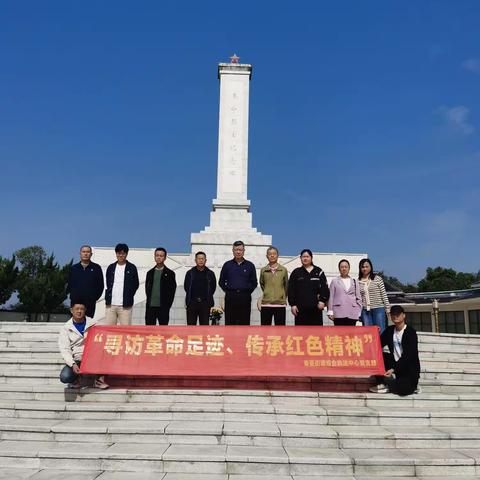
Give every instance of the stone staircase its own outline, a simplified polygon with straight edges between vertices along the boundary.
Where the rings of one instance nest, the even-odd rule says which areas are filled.
[[[60,326],[48,324],[2,323],[0,327],[0,479],[86,479],[198,480],[295,479],[372,480],[410,478],[480,480],[480,336],[421,334],[420,339],[422,370],[421,393],[403,399],[389,394],[220,390],[172,390],[112,389],[105,391],[87,389],[76,391],[65,389],[57,379],[63,364],[57,350],[56,336]]]

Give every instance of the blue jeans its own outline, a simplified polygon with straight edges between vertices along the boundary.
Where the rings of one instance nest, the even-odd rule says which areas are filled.
[[[386,315],[384,307],[377,307],[379,308],[374,308],[369,311],[362,309],[361,316],[362,323],[366,326],[378,326],[380,330],[380,334],[385,330],[386,326]]]

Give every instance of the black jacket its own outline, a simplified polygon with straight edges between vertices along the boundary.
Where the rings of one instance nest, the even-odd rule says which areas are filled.
[[[101,266],[91,261],[85,269],[82,265],[80,261],[79,263],[73,265],[70,272],[67,287],[67,294],[69,294],[72,305],[75,303],[95,303],[102,295],[104,288],[104,282]]]
[[[297,306],[298,308],[311,309],[316,308],[319,301],[323,302],[327,304],[330,294],[326,277],[321,268],[314,266],[310,273],[302,266],[297,268],[291,273],[288,284],[288,301],[291,306]]]
[[[216,277],[213,271],[205,267],[206,272],[207,288],[207,300],[211,308],[214,304],[213,296],[215,292],[216,288]],[[198,271],[196,267],[192,267],[186,274],[184,282],[184,287],[186,294],[186,305],[189,306],[191,299],[191,291],[194,277]]]
[[[163,272],[161,281],[160,294],[160,300],[161,306],[170,309],[173,303],[177,286],[174,271],[165,266],[164,265]],[[147,272],[145,284],[146,296],[147,297],[146,306],[149,307],[151,298],[153,283],[153,278],[155,270],[155,266]]]
[[[137,269],[135,265],[127,261],[126,263],[124,280],[123,303],[122,307],[127,308],[133,306],[134,300],[134,296],[139,286],[139,281]],[[118,262],[116,262],[109,265],[106,272],[106,284],[105,301],[107,306],[110,306],[112,301],[112,292],[116,267]]]
[[[420,374],[420,364],[418,350],[418,339],[416,331],[411,326],[407,325],[402,337],[402,345],[403,353],[399,360],[395,362],[393,366],[395,375],[398,378],[408,378],[413,390],[417,387]],[[394,325],[387,327],[381,335],[381,343],[383,348],[386,344],[393,358],[394,351],[393,338],[395,329]]]

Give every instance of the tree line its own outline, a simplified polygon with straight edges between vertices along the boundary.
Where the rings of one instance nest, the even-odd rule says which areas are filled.
[[[11,310],[23,312],[30,316],[39,313],[64,313],[68,311],[64,303],[67,297],[66,286],[73,260],[62,266],[56,261],[53,252],[48,256],[43,247],[35,245],[17,250],[10,259],[0,256],[0,305],[4,305],[16,294],[18,302],[10,306]],[[415,283],[402,283],[398,278],[379,273],[392,286],[405,293],[456,290],[461,290],[470,288],[472,284],[480,282],[480,271],[474,273],[458,272],[451,268],[437,267],[433,268],[428,267],[424,278]]]
[[[38,313],[64,313],[68,311],[64,303],[67,297],[66,286],[73,260],[62,266],[56,261],[53,252],[48,256],[43,247],[35,245],[17,250],[10,259],[0,257],[0,305],[6,304],[15,293],[19,302],[13,304],[9,309],[26,313],[30,317]]]
[[[463,290],[471,288],[472,284],[480,283],[480,271],[474,273],[458,272],[451,268],[438,267],[432,268],[427,268],[425,277],[417,283],[410,283],[404,284],[396,277],[380,274],[390,285],[406,293],[414,293],[459,290]]]

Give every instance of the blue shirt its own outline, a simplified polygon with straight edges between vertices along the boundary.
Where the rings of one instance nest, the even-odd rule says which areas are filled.
[[[232,259],[232,260],[225,262],[220,273],[219,285],[225,292],[232,291],[252,293],[257,286],[258,282],[257,283],[256,269],[253,263],[245,259],[239,264],[236,260]]]
[[[80,334],[81,335],[83,336],[84,335],[84,331],[86,326],[86,317],[83,322],[79,323],[78,323],[74,321],[73,320],[73,324]]]

